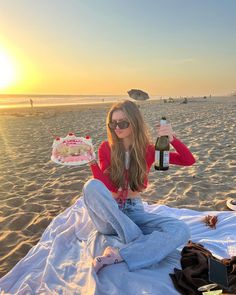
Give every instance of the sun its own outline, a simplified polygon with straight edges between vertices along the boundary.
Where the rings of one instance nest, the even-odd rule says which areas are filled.
[[[0,47],[0,90],[7,88],[13,84],[14,84],[16,77],[15,69],[11,59],[9,55],[2,49]]]

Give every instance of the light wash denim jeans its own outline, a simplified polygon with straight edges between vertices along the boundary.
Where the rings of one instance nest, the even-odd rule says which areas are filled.
[[[175,218],[162,216],[158,214],[149,213],[144,210],[141,198],[127,199],[122,211],[110,192],[102,182],[93,178],[85,184],[83,189],[84,201],[90,217],[98,231],[105,235],[116,235],[124,245],[120,250],[120,255],[127,264],[130,271],[150,266],[159,262],[181,245],[186,243],[190,237],[190,232],[188,226],[183,222]]]

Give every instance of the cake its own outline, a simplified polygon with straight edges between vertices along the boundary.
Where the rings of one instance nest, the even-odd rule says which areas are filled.
[[[91,138],[89,136],[83,137],[76,137],[74,133],[70,133],[65,137],[63,138],[59,137],[55,138],[54,143],[53,141],[51,160],[56,163],[58,164],[65,165],[82,165],[86,164],[95,159],[95,153],[93,147]]]

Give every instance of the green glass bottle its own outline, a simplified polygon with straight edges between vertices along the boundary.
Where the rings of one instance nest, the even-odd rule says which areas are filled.
[[[155,145],[155,162],[154,166],[155,170],[159,170],[164,171],[169,169],[169,152],[170,148],[169,137],[167,136],[161,136],[157,138]],[[167,123],[166,118],[164,117],[162,117],[160,123],[160,125],[163,125]]]

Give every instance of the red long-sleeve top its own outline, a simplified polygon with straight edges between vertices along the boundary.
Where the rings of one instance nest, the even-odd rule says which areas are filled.
[[[109,174],[103,172],[110,166],[111,160],[111,151],[108,141],[103,141],[98,150],[99,165],[96,163],[90,165],[94,178],[102,181],[111,192],[117,192],[119,188],[111,181]],[[175,138],[170,142],[174,148],[176,152],[170,152],[170,158],[169,160],[170,164],[186,166],[190,166],[195,163],[195,159],[190,151],[181,141]],[[147,176],[149,172],[151,167],[155,160],[155,146],[151,144],[147,146],[146,152],[146,156]],[[148,184],[148,177],[146,177],[144,181],[143,187],[146,188]]]

